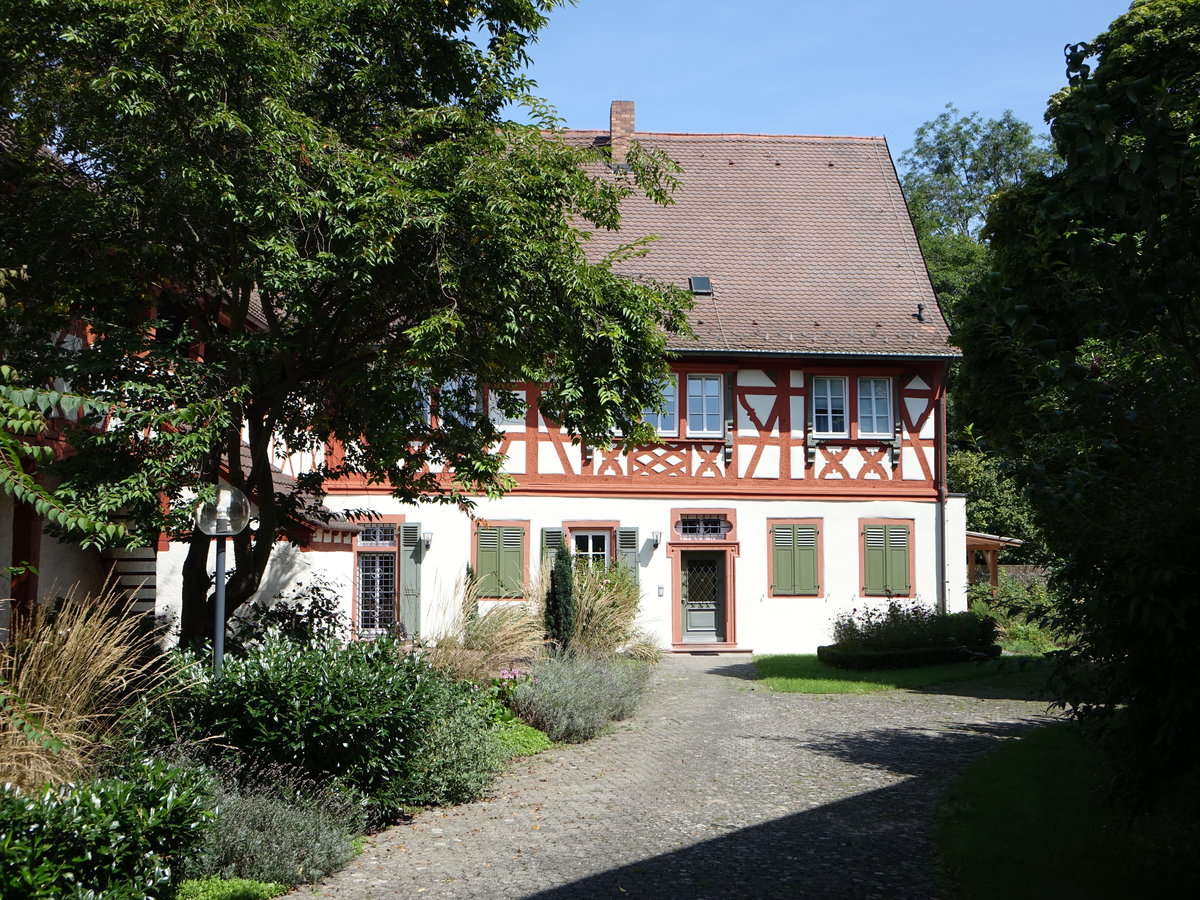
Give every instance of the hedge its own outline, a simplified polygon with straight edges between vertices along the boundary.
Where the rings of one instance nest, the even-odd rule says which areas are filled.
[[[828,665],[843,669],[866,670],[905,668],[969,661],[973,659],[999,657],[1002,648],[996,644],[980,645],[968,647],[960,645],[889,650],[847,650],[835,644],[819,646],[817,650],[818,659]]]

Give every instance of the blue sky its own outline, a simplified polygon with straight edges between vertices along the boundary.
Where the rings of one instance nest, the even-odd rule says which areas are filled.
[[[907,148],[918,125],[935,117],[951,101],[963,112],[978,111],[990,119],[1009,109],[1042,132],[1046,99],[1064,84],[1063,44],[1091,40],[1130,5],[1126,0],[717,0],[580,0],[578,6],[556,10],[531,53],[534,63],[529,73],[569,127],[607,129],[610,100],[634,100],[639,131],[885,135],[896,158]]]

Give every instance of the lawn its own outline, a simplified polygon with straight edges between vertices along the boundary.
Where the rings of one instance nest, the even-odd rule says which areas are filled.
[[[943,800],[934,832],[946,896],[968,900],[1007,900],[1015,895],[1062,898],[1187,896],[1200,880],[1200,858],[1195,851],[1200,833],[1195,811],[1200,800],[1200,779],[1192,778],[1151,814],[1135,817],[1125,815],[1104,802],[1111,775],[1098,748],[1084,740],[1079,725],[1066,722],[1041,728],[973,763]]]
[[[998,661],[951,663],[925,667],[863,671],[839,669],[825,664],[814,655],[767,655],[754,658],[761,680],[775,691],[794,693],[847,693],[860,694],[902,689],[920,689],[932,685],[1002,679],[1007,688],[1027,691],[1030,696],[1036,695],[1048,672],[1048,665],[1039,657],[1005,657]]]

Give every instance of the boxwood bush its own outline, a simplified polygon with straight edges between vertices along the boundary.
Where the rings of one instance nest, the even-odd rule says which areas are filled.
[[[972,612],[942,613],[917,601],[904,601],[892,599],[884,606],[874,606],[839,614],[833,625],[834,644],[842,650],[902,650],[933,647],[989,645],[995,643],[996,629],[994,619],[981,617]]]
[[[204,779],[196,779],[189,771],[159,760],[139,760],[125,766],[120,777],[104,778],[75,785],[48,787],[36,792],[21,792],[7,785],[0,788],[0,897],[27,900],[95,900],[137,900],[169,896],[178,873],[176,864],[199,844],[212,818]]]
[[[160,739],[213,740],[258,761],[295,767],[314,778],[335,778],[372,798],[378,816],[392,818],[407,806],[461,802],[480,796],[505,757],[494,738],[490,718],[473,686],[456,681],[402,650],[391,637],[345,644],[329,640],[302,646],[270,632],[241,657],[227,657],[221,677],[212,677],[204,660],[184,656],[178,691],[166,695],[156,711]]]

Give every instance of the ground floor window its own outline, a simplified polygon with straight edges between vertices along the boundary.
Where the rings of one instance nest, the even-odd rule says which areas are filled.
[[[518,525],[482,526],[477,528],[475,543],[475,572],[480,597],[521,597],[524,592],[525,550],[525,527]]]
[[[573,553],[577,560],[593,565],[607,565],[610,558],[610,550],[609,543],[610,533],[606,531],[577,531],[572,533]]]
[[[776,596],[811,596],[820,594],[820,523],[816,521],[776,522],[770,525],[771,571],[771,595]]]
[[[862,525],[862,551],[863,591],[864,595],[889,596],[912,596],[911,572],[912,523],[868,522]]]
[[[389,629],[395,624],[397,612],[397,526],[392,523],[371,523],[364,526],[357,539],[357,595],[358,629],[365,632],[374,632]]]

